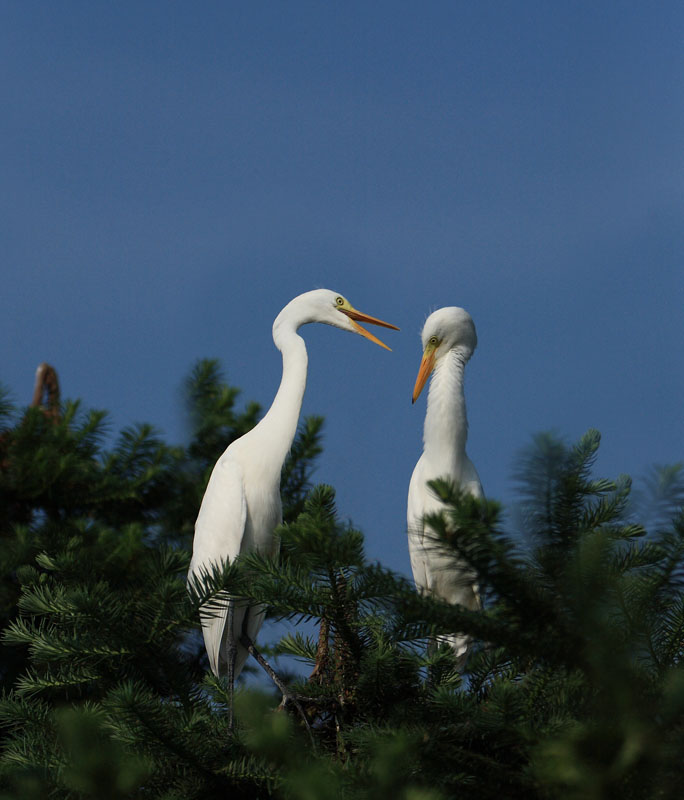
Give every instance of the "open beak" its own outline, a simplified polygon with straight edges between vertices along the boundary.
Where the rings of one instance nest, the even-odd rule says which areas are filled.
[[[413,392],[412,399],[412,404],[416,402],[435,365],[435,349],[430,350],[426,349],[423,355]]]
[[[400,329],[396,326],[358,311],[352,308],[340,308],[339,310],[347,316],[351,321],[357,333],[358,333],[371,341],[388,350],[392,350],[371,333],[362,327],[358,322],[363,322],[395,330]]]

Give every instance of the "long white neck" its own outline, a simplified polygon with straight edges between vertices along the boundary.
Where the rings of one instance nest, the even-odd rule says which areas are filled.
[[[468,356],[458,349],[452,349],[436,363],[431,379],[424,428],[424,451],[430,463],[443,469],[443,474],[455,474],[464,458],[467,435],[467,422],[464,389],[464,371]]]
[[[288,454],[296,433],[306,384],[308,357],[304,340],[297,334],[295,326],[288,320],[282,320],[278,316],[273,328],[273,336],[276,347],[282,352],[283,368],[281,382],[271,407],[258,426],[259,434],[273,459],[272,463],[282,464]]]

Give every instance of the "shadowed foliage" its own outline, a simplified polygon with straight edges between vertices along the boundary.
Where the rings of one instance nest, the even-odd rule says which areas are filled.
[[[63,798],[398,798],[402,800],[461,798],[676,798],[684,778],[684,676],[681,665],[684,636],[684,481],[681,467],[655,468],[637,493],[625,477],[612,481],[591,476],[600,436],[591,430],[573,447],[548,434],[538,435],[519,461],[520,504],[515,515],[524,535],[507,532],[498,503],[474,499],[444,481],[431,484],[449,510],[429,519],[435,545],[476,570],[486,607],[476,613],[416,594],[411,582],[366,559],[362,533],[339,519],[331,486],[309,486],[314,460],[320,451],[321,418],[304,419],[283,474],[284,521],[278,560],[250,554],[230,565],[216,565],[203,582],[185,588],[193,523],[213,463],[227,445],[259,421],[255,403],[236,411],[237,391],[224,383],[216,362],[199,362],[186,383],[188,443],[170,446],[148,425],[130,427],[112,439],[103,412],[83,412],[78,403],[67,403],[53,417],[0,400],[1,593],[0,799]],[[210,675],[198,627],[198,609],[226,590],[265,604],[270,618],[281,621],[277,641],[263,650],[269,657],[299,660],[303,671],[288,675],[288,701],[276,711],[280,696],[264,678],[261,687],[237,691],[235,732],[230,732],[226,681]],[[464,676],[457,671],[449,648],[426,647],[437,635],[457,630],[470,634],[476,643]]]

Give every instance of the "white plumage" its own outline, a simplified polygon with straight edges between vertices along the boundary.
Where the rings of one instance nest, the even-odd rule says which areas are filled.
[[[308,358],[304,341],[296,332],[301,325],[312,322],[326,323],[350,332],[358,333],[388,349],[385,345],[357,323],[362,321],[398,330],[395,326],[356,311],[344,297],[330,290],[319,289],[296,296],[278,315],[273,325],[273,339],[283,358],[282,379],[274,401],[264,418],[249,432],[231,444],[217,461],[206,489],[196,523],[189,575],[201,580],[203,571],[223,561],[231,561],[248,550],[273,555],[278,547],[273,531],[282,520],[280,481],[282,467],[296,433],[306,382]],[[243,632],[253,641],[265,617],[262,609],[239,600],[225,598],[216,609],[201,614],[202,629],[211,669],[218,676],[222,670],[237,678],[249,653],[240,641]],[[232,615],[232,630],[227,623]],[[234,660],[230,671],[231,655]]]
[[[477,344],[475,327],[469,314],[460,307],[445,307],[434,312],[426,320],[422,333],[423,356],[413,394],[414,403],[427,380],[432,374],[424,427],[424,450],[414,469],[409,486],[407,515],[409,550],[414,580],[419,591],[431,593],[448,602],[473,610],[480,608],[481,604],[475,576],[465,564],[461,566],[435,542],[435,533],[423,523],[425,515],[438,512],[445,507],[427,485],[428,481],[440,478],[448,479],[476,497],[484,496],[476,469],[466,454],[467,422],[464,389],[464,369]],[[456,632],[438,638],[452,646],[460,667],[464,667],[468,654],[469,638]]]

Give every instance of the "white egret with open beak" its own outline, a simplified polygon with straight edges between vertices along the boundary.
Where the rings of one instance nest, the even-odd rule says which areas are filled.
[[[281,383],[269,411],[253,429],[232,443],[219,458],[210,477],[196,522],[189,579],[200,580],[207,569],[224,561],[232,561],[241,553],[252,551],[273,555],[278,550],[273,530],[282,522],[280,487],[281,470],[296,433],[307,377],[307,351],[304,341],[296,331],[305,323],[320,322],[363,336],[389,350],[386,345],[361,326],[362,322],[398,330],[395,326],[358,311],[340,294],[325,288],[298,295],[282,309],[273,323],[273,341],[282,354],[283,366]],[[227,596],[200,617],[210,666],[215,675],[227,672],[231,689],[249,653],[240,640],[244,634],[253,642],[263,621],[264,612],[261,608]]]

